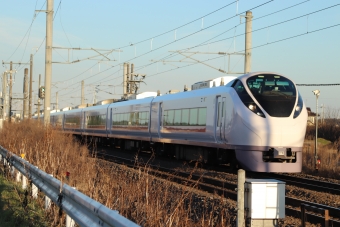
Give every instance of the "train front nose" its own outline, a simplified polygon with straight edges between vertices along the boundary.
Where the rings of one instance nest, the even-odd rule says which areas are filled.
[[[253,146],[250,143],[249,149],[241,149],[235,152],[238,160],[244,168],[252,171],[269,172],[301,172],[302,162],[302,157],[301,153],[305,134],[307,118],[304,112],[302,99],[299,95],[293,82],[283,76],[272,74],[261,74],[252,76],[243,81],[246,85],[248,95],[237,92],[246,107],[254,113],[250,118],[244,118],[244,124],[260,137],[261,146]]]

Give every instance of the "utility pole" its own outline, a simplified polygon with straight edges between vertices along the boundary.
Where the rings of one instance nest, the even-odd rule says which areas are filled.
[[[41,106],[40,102],[40,98],[38,96],[38,102],[37,107],[38,105],[37,109],[39,122],[40,122],[40,104]],[[39,92],[41,80],[41,74],[39,74],[38,90]]]
[[[23,101],[23,119],[27,119],[29,114],[28,113],[29,100],[27,99],[29,98],[28,95],[29,91],[28,93],[28,68],[25,68],[24,71],[24,79],[23,96],[24,94]]]
[[[145,79],[146,74],[138,74],[134,73],[134,64],[131,64],[131,71],[130,68],[130,64],[128,63],[124,63],[123,74],[123,96],[126,100],[130,95],[138,93],[137,92],[139,87],[138,85]],[[137,78],[140,76],[142,77],[138,80],[134,79],[134,77]]]
[[[33,54],[31,54],[30,57],[30,78],[29,93],[29,107],[28,118],[31,119],[32,115],[32,83],[33,77],[32,79],[33,75]]]
[[[56,110],[58,110],[58,92],[56,92]]]
[[[12,102],[11,104],[12,98],[12,92],[13,80],[12,76],[13,72],[17,72],[14,70],[13,69],[13,64],[22,65],[28,65],[28,63],[23,63],[19,62],[13,63],[12,61],[8,62],[6,62],[2,61],[3,66],[5,64],[9,64],[10,66],[10,72],[6,71],[6,76],[8,72],[10,74],[9,89],[9,99],[8,101],[9,105],[8,109],[9,107],[9,122],[11,122],[11,116]],[[7,78],[6,79],[7,81]]]
[[[7,73],[5,72],[3,73],[2,88],[2,95],[3,103],[2,116],[3,120],[5,120],[7,116],[7,111],[8,109],[7,104],[8,106],[7,93]]]
[[[81,105],[85,104],[84,91],[84,80],[82,80],[81,83]]]
[[[47,126],[50,122],[50,114],[51,106],[50,108],[51,98],[51,88],[52,66],[52,54],[53,32],[53,15],[54,13],[53,8],[54,4],[54,0],[47,0],[46,15],[46,38],[45,59],[45,88],[44,109],[44,122]]]
[[[252,13],[251,11],[247,11],[246,14],[246,22],[245,41],[245,58],[244,71],[245,73],[249,73],[251,70],[251,57],[252,39],[252,17],[253,19]]]
[[[11,122],[11,116],[12,100],[12,84],[13,86],[12,79],[12,60],[10,63],[10,78],[9,93],[9,122]]]
[[[123,96],[125,97],[127,94],[127,70],[128,64],[126,63],[124,63],[123,70]]]

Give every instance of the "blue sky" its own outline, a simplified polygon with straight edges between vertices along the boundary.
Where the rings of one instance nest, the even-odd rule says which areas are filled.
[[[271,1],[261,0],[217,1],[177,1],[98,1],[90,0],[66,1],[54,0],[55,17],[53,27],[53,47],[90,48],[110,50],[115,49],[123,52],[114,52],[106,57],[116,61],[103,61],[103,57],[72,64],[53,64],[52,84],[52,102],[55,102],[56,91],[59,97],[59,108],[78,105],[80,101],[80,81],[85,80],[86,102],[93,103],[94,85],[98,85],[97,101],[109,98],[119,98],[122,93],[122,62],[134,63],[136,72],[147,75],[145,81],[141,86],[140,91],[160,91],[164,93],[171,89],[183,90],[184,85],[189,86],[198,81],[206,80],[226,75],[214,69],[201,64],[190,65],[183,62],[151,62],[162,60],[165,56],[168,61],[179,61],[182,57],[168,52],[190,48],[189,51],[209,52],[242,52],[244,48],[244,18],[240,18],[248,9],[253,12],[252,71],[272,71],[284,74],[299,84],[340,83],[340,42],[340,2],[336,0],[285,1],[281,0]],[[13,0],[3,2],[0,12],[0,57],[2,61],[28,63],[30,54],[34,54],[33,88],[37,91],[39,73],[44,80],[44,70],[46,13],[37,13],[34,20],[35,10],[46,10],[46,1],[40,0],[23,1]],[[319,89],[321,93],[318,104],[340,110],[340,86],[331,87],[298,87],[306,104],[315,110],[315,97],[311,90]],[[95,51],[69,51],[59,49],[53,51],[53,61],[64,62],[68,60],[73,61],[97,55]],[[228,69],[228,59],[215,54],[198,54],[193,57],[218,69]],[[13,90],[14,97],[20,97],[25,65],[15,65],[16,72]],[[235,72],[242,72],[244,60],[242,56],[232,55],[229,67]],[[3,65],[1,73],[8,69],[10,65]],[[16,103],[16,109],[20,109],[20,103]],[[334,25],[334,27],[314,32]]]

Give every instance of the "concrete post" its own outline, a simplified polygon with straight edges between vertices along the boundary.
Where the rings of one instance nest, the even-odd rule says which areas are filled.
[[[3,110],[2,115],[4,120],[6,119],[7,115],[8,105],[7,107],[8,102],[7,97],[7,74],[5,73],[3,73],[2,88],[2,92],[3,106]]]
[[[44,122],[47,126],[50,122],[50,113],[51,107],[50,109],[51,97],[51,88],[52,66],[52,59],[53,27],[53,16],[54,12],[53,10],[54,0],[47,0],[47,4],[46,23],[46,35],[45,66],[45,88],[44,109]]]
[[[127,71],[127,63],[124,63],[123,70],[123,95],[124,97],[127,93],[127,79],[126,75]]]
[[[130,65],[131,64],[127,63],[126,77],[127,85],[127,89],[126,87],[127,91],[127,94],[131,94],[131,88],[129,79],[130,80],[131,80],[130,75]]]
[[[38,187],[32,183],[32,197],[35,199],[39,198],[38,197]],[[39,168],[37,166],[34,167]]]
[[[241,169],[239,170],[238,171],[238,176],[237,195],[237,227],[245,227],[244,210],[244,194],[245,176],[245,171]]]
[[[17,171],[16,178],[16,182],[21,182],[21,172]]]
[[[38,195],[38,187],[36,185],[32,184],[32,197],[35,199],[37,199]]]
[[[10,77],[9,92],[9,122],[11,122],[11,108],[12,102],[11,104],[12,100],[12,83],[13,85],[12,76],[12,60],[10,63]]]
[[[33,77],[32,79],[33,75],[33,54],[31,54],[30,57],[30,76],[29,83],[30,81],[29,88],[29,105],[28,118],[31,119],[32,115],[32,85]]]
[[[27,189],[27,180],[26,176],[22,175],[22,188],[23,190]]]
[[[15,167],[13,166],[12,165],[10,171],[11,173],[11,177],[14,178],[15,174]]]
[[[246,19],[245,44],[245,62],[244,71],[245,73],[249,73],[251,70],[251,57],[252,39],[252,17],[253,19],[252,13],[251,11],[247,11],[246,14]]]
[[[81,83],[81,105],[85,104],[84,99],[85,101],[84,94],[84,80],[82,80]]]
[[[56,92],[56,110],[58,110],[58,92]]]
[[[40,99],[38,96],[38,102],[37,107],[38,105],[37,109],[38,115],[38,122],[40,122]],[[41,74],[39,74],[38,89],[39,90],[40,89],[41,79]]]
[[[27,119],[29,114],[28,115],[29,104],[29,100],[28,77],[28,68],[25,68],[24,71],[24,83],[23,92],[24,96],[23,103],[23,119]]]

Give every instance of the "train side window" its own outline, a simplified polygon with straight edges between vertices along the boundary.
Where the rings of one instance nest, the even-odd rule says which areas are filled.
[[[198,111],[198,125],[201,126],[205,126],[206,124],[206,108],[199,108]]]
[[[194,126],[197,125],[198,109],[196,108],[192,108],[194,109],[190,109],[190,113],[189,124],[190,126]]]
[[[174,110],[168,110],[167,123],[169,125],[173,125],[174,119]]]
[[[136,113],[132,112],[133,113],[129,113],[129,125],[135,125],[136,123]]]
[[[180,125],[181,121],[181,110],[179,109],[180,110],[175,110],[174,113],[174,125]]]
[[[138,113],[139,121],[139,125],[145,125],[145,113],[147,112],[140,112]]]
[[[189,123],[189,109],[182,109],[181,125],[183,125],[187,126]]]
[[[117,114],[112,114],[112,125],[116,125],[117,123]]]
[[[164,124],[163,122],[164,126],[167,126],[168,125],[167,121],[168,123],[167,118],[168,120],[168,112],[166,109],[163,113],[163,118]]]

